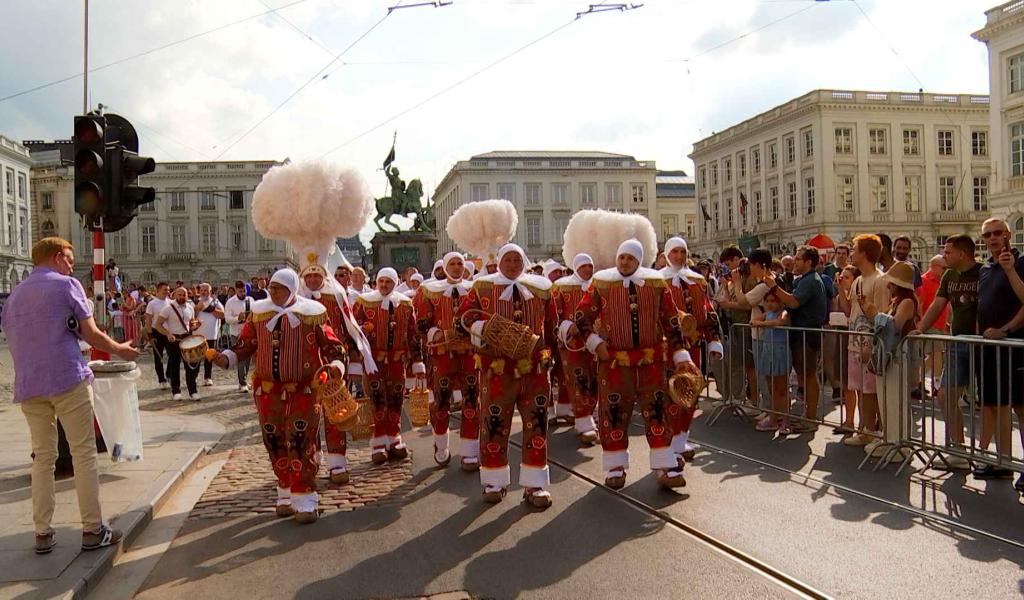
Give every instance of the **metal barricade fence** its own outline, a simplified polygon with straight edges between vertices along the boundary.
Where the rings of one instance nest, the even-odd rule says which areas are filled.
[[[714,404],[706,419],[711,427],[726,413],[748,421],[759,415],[758,429],[800,433],[814,430],[820,425],[833,427],[833,433],[861,437],[857,445],[871,445],[859,468],[876,457],[875,471],[899,459],[897,475],[916,457],[926,466],[963,467],[971,463],[1024,471],[1024,450],[1018,445],[1019,437],[1013,430],[1013,416],[1017,414],[1017,428],[1024,419],[1024,340],[991,340],[976,336],[914,335],[902,339],[885,368],[869,366],[875,336],[869,331],[853,331],[843,328],[759,327],[737,322],[729,328],[722,359],[708,362],[720,398],[704,395]],[[987,449],[990,441],[999,446],[997,452]],[[834,394],[821,394],[822,387],[833,390]]]

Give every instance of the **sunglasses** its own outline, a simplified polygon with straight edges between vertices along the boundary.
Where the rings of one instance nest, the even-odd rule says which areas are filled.
[[[981,236],[985,239],[988,239],[992,237],[1000,237],[1004,235],[1005,231],[989,231],[987,232],[983,232]]]

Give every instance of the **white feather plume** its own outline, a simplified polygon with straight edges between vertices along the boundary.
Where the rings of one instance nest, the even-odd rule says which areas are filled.
[[[296,246],[318,245],[333,245],[336,238],[354,236],[368,223],[375,211],[375,201],[368,184],[359,172],[354,169],[316,160],[291,163],[274,167],[267,172],[254,192],[252,204],[252,220],[257,231],[266,238],[285,240]]]
[[[446,230],[450,238],[462,250],[475,256],[484,258],[496,254],[497,250],[515,236],[518,222],[518,214],[513,204],[502,198],[466,203],[458,208],[447,221]]]
[[[657,239],[654,227],[648,219],[642,215],[611,212],[603,210],[584,210],[576,213],[569,222],[563,237],[563,258],[566,264],[572,264],[573,258],[580,253],[588,253],[594,261],[596,270],[615,266],[617,249],[621,242],[634,237],[643,244],[644,252],[643,266],[648,267],[654,263],[657,253]]]

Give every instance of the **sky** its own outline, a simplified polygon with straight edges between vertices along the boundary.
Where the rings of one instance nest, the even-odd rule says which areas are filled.
[[[382,194],[386,178],[378,170],[397,131],[396,162],[405,178],[420,177],[429,194],[455,162],[492,150],[601,150],[655,161],[660,169],[694,170],[688,156],[695,141],[814,89],[918,90],[941,93],[988,93],[987,50],[969,35],[982,27],[994,0],[648,0],[638,9],[575,15],[600,0],[454,0],[448,7],[415,6],[388,11],[389,6],[416,4],[418,0],[90,0],[90,107],[101,103],[135,123],[142,152],[158,161],[323,159],[357,167]],[[3,0],[4,31],[0,45],[0,133],[17,140],[71,138],[72,117],[82,111],[82,0]],[[15,94],[66,78],[64,82],[19,95]]]

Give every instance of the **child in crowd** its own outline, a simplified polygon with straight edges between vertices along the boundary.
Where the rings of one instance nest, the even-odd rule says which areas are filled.
[[[756,354],[757,358],[756,366],[757,374],[766,378],[770,381],[773,414],[767,414],[755,425],[758,431],[778,431],[782,435],[787,435],[791,432],[788,416],[789,409],[788,376],[791,364],[787,330],[780,328],[789,325],[789,315],[783,308],[780,300],[776,294],[770,293],[764,297],[764,317],[751,319],[751,326],[764,328],[758,341],[760,348]]]

